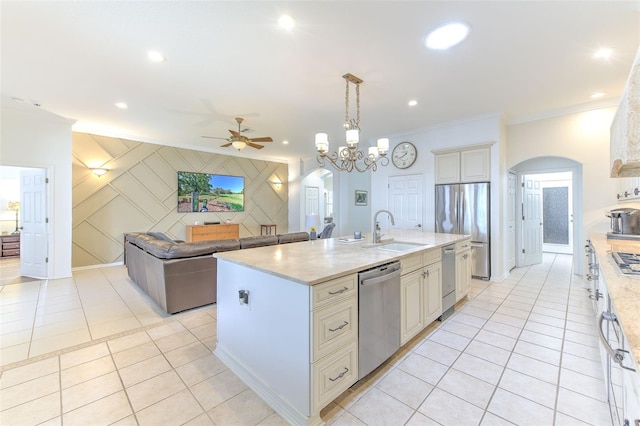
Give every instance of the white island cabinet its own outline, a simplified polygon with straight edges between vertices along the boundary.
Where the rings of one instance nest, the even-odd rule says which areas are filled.
[[[417,276],[415,291],[406,300],[417,303],[407,318],[418,323],[401,341],[406,342],[408,334],[415,335],[441,314],[439,286],[441,282],[440,251],[442,246],[464,240],[468,241],[468,236],[410,231],[388,232],[397,240],[424,244],[404,252],[365,247],[367,243],[341,244],[338,239],[320,240],[217,253],[218,292],[217,297],[217,338],[216,355],[287,422],[298,425],[323,424],[319,412],[358,380],[358,271],[399,260],[410,272],[403,279],[413,274]]]

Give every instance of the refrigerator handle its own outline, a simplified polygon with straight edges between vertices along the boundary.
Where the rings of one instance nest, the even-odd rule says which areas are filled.
[[[455,205],[454,214],[456,215],[455,220],[455,229],[451,232],[455,233],[459,233],[459,213],[458,194],[459,190],[455,190],[454,193],[454,207]]]
[[[460,217],[458,220],[458,226],[459,228],[458,233],[463,234],[464,232],[465,209],[464,196],[464,192],[461,188],[460,193]]]

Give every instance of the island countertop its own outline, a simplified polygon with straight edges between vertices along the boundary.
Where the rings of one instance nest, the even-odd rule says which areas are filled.
[[[589,237],[595,249],[599,264],[606,283],[607,288],[621,325],[629,342],[631,351],[636,361],[640,362],[640,322],[637,317],[640,309],[640,277],[626,276],[619,271],[610,254],[612,252],[640,253],[640,241],[613,239],[607,239],[603,233],[592,233]]]
[[[347,242],[341,241],[341,238],[320,239],[309,241],[214,253],[215,258],[243,265],[307,285],[313,285],[396,260],[402,257],[423,251],[451,244],[470,238],[470,235],[436,233],[396,229],[386,230],[381,245],[393,238],[393,242],[405,242],[423,244],[404,251],[397,251],[366,247],[372,245],[371,237],[352,242],[352,238]]]

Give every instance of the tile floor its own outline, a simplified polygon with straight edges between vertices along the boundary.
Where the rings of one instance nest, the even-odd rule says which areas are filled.
[[[216,309],[212,306],[172,316],[164,315],[129,282],[124,267],[111,267],[74,273],[74,279],[4,286],[0,290],[2,366],[0,378],[0,424],[28,425],[45,424],[84,425],[280,425],[285,423],[210,352],[215,347]],[[591,304],[581,278],[572,275],[572,256],[546,254],[541,265],[515,269],[503,283],[473,280],[470,298],[444,323],[435,323],[370,375],[356,384],[323,410],[322,419],[333,425],[511,425],[611,425],[605,394]]]

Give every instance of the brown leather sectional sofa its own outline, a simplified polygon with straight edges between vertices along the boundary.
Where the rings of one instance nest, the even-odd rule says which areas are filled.
[[[129,277],[152,299],[168,313],[174,313],[216,302],[217,284],[217,260],[211,253],[310,240],[307,232],[299,232],[280,235],[245,237],[239,239],[190,242],[176,242],[156,233],[125,233],[125,260]]]

